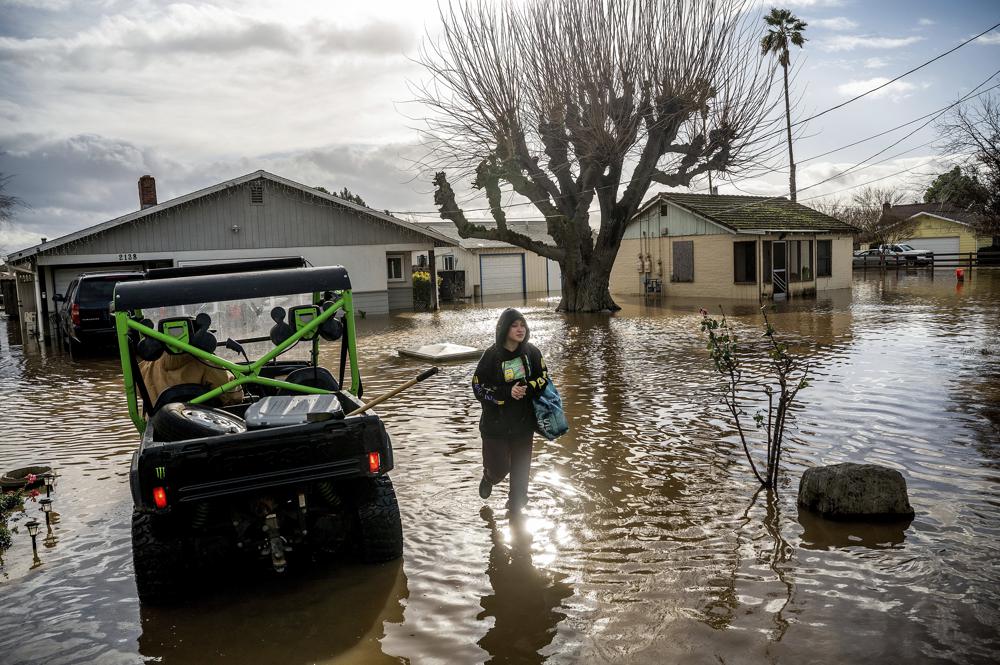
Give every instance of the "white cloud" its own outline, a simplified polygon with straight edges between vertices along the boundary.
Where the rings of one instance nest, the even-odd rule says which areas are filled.
[[[912,83],[904,81],[896,81],[871,94],[871,97],[888,97],[895,101],[899,101],[909,96],[912,92],[929,88],[929,83]],[[852,80],[837,86],[836,91],[847,98],[859,95],[867,91],[887,83],[891,79],[883,77],[876,77],[865,80]]]
[[[920,18],[918,21],[918,25],[923,26],[931,26],[937,24],[934,20],[927,18]]]
[[[835,17],[823,19],[809,19],[807,22],[809,27],[817,27],[832,30],[851,30],[858,27],[858,23],[845,17]]]
[[[875,69],[882,68],[888,65],[887,59],[876,57],[865,59],[864,64],[865,69]]]
[[[924,37],[914,36],[897,38],[856,35],[838,35],[820,42],[820,47],[830,51],[848,51],[860,48],[877,49],[892,49],[905,47],[922,41]]]
[[[976,43],[989,45],[993,45],[1000,44],[1000,31],[993,31],[985,34],[980,37],[976,40]]]

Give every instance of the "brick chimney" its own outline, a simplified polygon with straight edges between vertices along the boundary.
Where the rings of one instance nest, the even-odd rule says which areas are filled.
[[[157,198],[155,184],[155,179],[150,175],[144,175],[138,181],[140,208],[143,209],[157,205]]]

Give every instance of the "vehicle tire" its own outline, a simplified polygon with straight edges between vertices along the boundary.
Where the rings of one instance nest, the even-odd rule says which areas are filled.
[[[150,604],[165,604],[178,600],[183,589],[185,558],[182,545],[182,540],[165,533],[165,529],[157,529],[154,515],[133,511],[132,520],[132,547],[135,579],[140,602]]]
[[[360,528],[360,550],[363,561],[371,563],[382,562],[399,558],[402,554],[403,544],[401,520],[396,496],[390,479],[386,476],[379,476],[370,480],[369,492],[360,499],[357,510]]]
[[[234,415],[220,409],[209,408],[194,404],[172,402],[161,407],[152,418],[152,425],[156,440],[166,442],[245,432],[247,428],[244,420]]]

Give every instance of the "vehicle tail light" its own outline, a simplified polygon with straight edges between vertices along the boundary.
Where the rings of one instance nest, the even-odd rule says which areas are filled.
[[[380,454],[377,452],[369,452],[368,455],[369,469],[371,473],[378,473],[380,469]]]
[[[81,321],[80,318],[79,304],[74,303],[71,308],[71,318],[73,324],[79,326]]]
[[[159,509],[163,509],[167,507],[167,498],[165,490],[163,487],[157,487],[153,489],[153,497],[155,506]]]

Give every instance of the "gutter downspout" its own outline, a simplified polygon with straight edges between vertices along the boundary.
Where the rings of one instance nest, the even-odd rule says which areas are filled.
[[[32,272],[34,279],[34,286],[36,310],[35,324],[36,326],[36,334],[39,344],[43,344],[45,340],[44,328],[41,320],[42,314],[42,308],[40,284],[39,266],[36,261]]]

